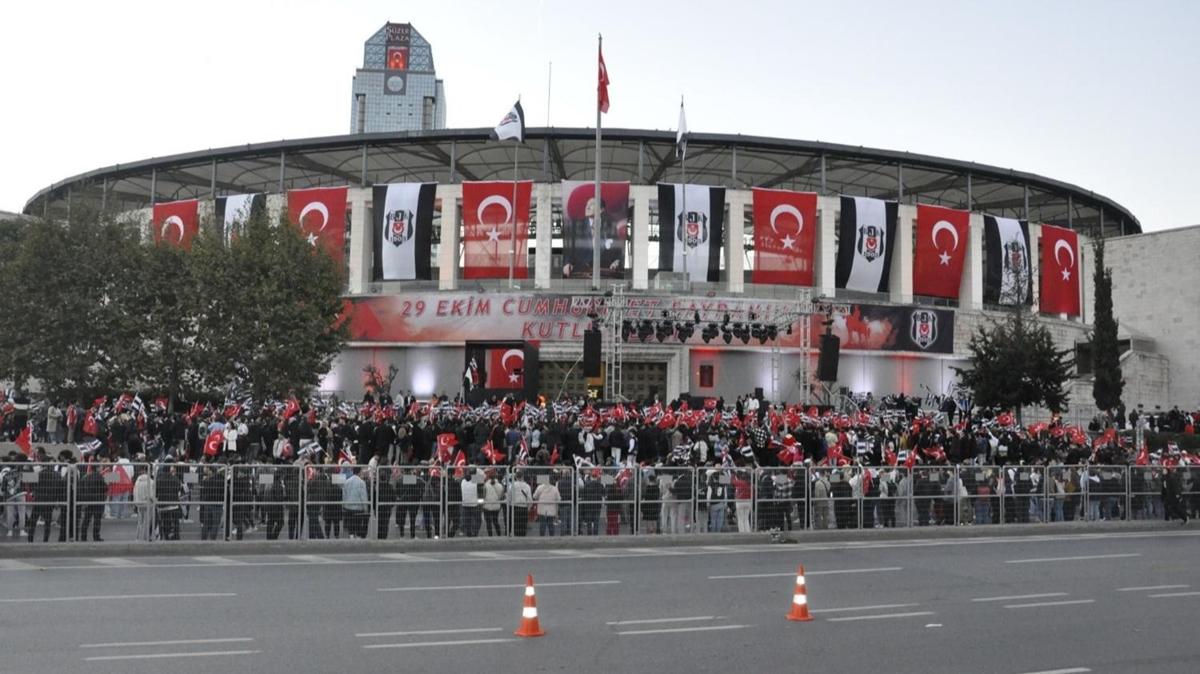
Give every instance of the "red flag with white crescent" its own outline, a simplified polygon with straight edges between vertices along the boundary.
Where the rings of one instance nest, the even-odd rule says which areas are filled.
[[[344,257],[345,234],[347,206],[347,187],[292,190],[288,192],[288,211],[290,221],[299,227],[302,233],[314,248],[320,245],[340,266]]]
[[[1041,225],[1040,303],[1041,312],[1049,314],[1064,314],[1068,316],[1078,316],[1080,312],[1080,274],[1078,238],[1076,232],[1070,229]]]
[[[755,187],[753,194],[755,260],[752,278],[754,283],[812,286],[815,233],[817,229],[817,194]]]
[[[209,433],[204,444],[203,451],[205,456],[215,457],[219,455],[224,445],[224,434],[223,430],[215,430]]]
[[[153,204],[151,226],[155,245],[170,245],[190,250],[192,240],[199,233],[198,200],[186,200]]]
[[[499,349],[487,349],[486,389],[499,389],[520,390],[524,389],[524,352],[521,348]]]
[[[969,212],[960,210],[928,205],[918,205],[916,227],[917,231],[913,272],[913,293],[919,295],[955,299],[959,298],[962,273],[969,244]]]
[[[608,90],[609,78],[601,47],[598,47],[598,108],[601,113],[607,113],[609,109],[609,99]]]
[[[33,458],[33,453],[31,441],[31,425],[27,423],[15,440],[14,442],[25,456],[29,458]]]
[[[516,182],[516,190],[512,181],[484,181],[462,183],[463,203],[463,279],[508,278],[509,258],[513,258],[513,278],[528,279],[528,235],[532,181]],[[514,219],[515,223],[515,242],[513,236]],[[515,259],[512,254],[515,243]]]

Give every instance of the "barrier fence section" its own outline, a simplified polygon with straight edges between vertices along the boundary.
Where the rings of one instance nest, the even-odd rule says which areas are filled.
[[[1164,497],[1168,470],[1160,466],[1018,465],[785,467],[453,466],[122,463],[0,463],[0,542],[232,540],[293,541],[321,539],[596,536],[998,525],[1012,523],[1161,519],[1168,513]],[[1178,466],[1179,506],[1194,516],[1200,511],[1200,468]]]

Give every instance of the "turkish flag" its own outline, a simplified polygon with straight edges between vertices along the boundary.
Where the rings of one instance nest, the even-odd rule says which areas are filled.
[[[513,259],[513,277],[519,279],[528,278],[528,230],[532,181],[517,182],[515,191],[513,181],[462,182],[464,235],[463,240],[463,279],[508,278],[509,262]],[[515,242],[515,259],[512,254]],[[514,191],[517,200],[513,204]],[[515,220],[515,241],[513,237]]]
[[[198,209],[198,199],[153,204],[152,219],[151,225],[155,244],[167,244],[190,250],[192,240],[197,234],[199,230]]]
[[[1043,313],[1076,316],[1080,315],[1080,279],[1078,239],[1076,232],[1069,229],[1042,225],[1041,229],[1040,302],[1040,309]]]
[[[443,464],[449,463],[452,451],[457,443],[457,438],[455,433],[443,433],[436,436],[437,448],[436,459]]]
[[[753,197],[755,261],[751,279],[755,283],[812,286],[815,233],[817,229],[817,194],[760,188],[754,188]]]
[[[288,192],[288,209],[290,221],[298,226],[311,245],[315,247],[319,244],[340,266],[344,262],[345,224],[347,208],[347,187],[292,190]]]
[[[606,66],[601,48],[598,48],[598,108],[601,113],[607,113],[609,109],[609,102],[608,89],[609,79]]]
[[[29,458],[33,458],[33,453],[31,441],[31,433],[32,427],[27,423],[17,437],[14,442],[25,456]]]
[[[913,272],[913,293],[919,295],[955,299],[959,297],[962,272],[969,243],[969,212],[935,206],[917,205],[917,239]]]
[[[223,430],[215,430],[209,433],[204,444],[203,451],[205,456],[215,457],[219,455],[224,445],[224,434]]]
[[[524,351],[519,348],[502,349],[487,349],[486,389],[501,389],[522,390],[524,386]]]

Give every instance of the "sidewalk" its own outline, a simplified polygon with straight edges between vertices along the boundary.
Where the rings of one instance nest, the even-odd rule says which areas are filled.
[[[868,545],[874,542],[1041,536],[1051,537],[1068,536],[1093,537],[1114,533],[1195,531],[1177,522],[1135,521],[992,525],[979,527],[959,526],[889,529],[794,531],[780,533],[655,535],[583,536],[510,538],[506,537],[453,538],[449,539],[321,540],[214,542],[189,541],[161,542],[46,543],[0,546],[0,559],[22,559],[63,557],[196,555],[305,554],[457,551],[462,550],[485,551],[493,550],[629,548],[733,545],[793,544],[858,541]]]

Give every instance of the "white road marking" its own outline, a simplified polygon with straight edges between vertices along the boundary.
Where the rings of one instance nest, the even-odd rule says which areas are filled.
[[[143,654],[129,655],[94,656],[85,658],[84,661],[105,661],[128,660],[155,659],[197,657],[226,656],[247,655],[259,653],[262,651],[254,650],[238,650],[236,651],[181,652],[177,653]]]
[[[508,589],[519,588],[524,588],[525,584],[495,584],[493,585],[469,585],[447,586],[421,586],[378,588],[377,591],[384,592],[429,591],[454,590]],[[592,581],[548,582],[537,582],[534,587],[559,587],[605,585],[621,584],[620,580],[598,580]]]
[[[478,551],[476,552],[469,552],[468,554],[475,557],[490,559],[511,559],[507,555],[498,552],[484,551]]]
[[[216,556],[197,556],[192,558],[197,561],[212,565],[228,566],[245,565],[247,562],[226,557]]]
[[[1190,587],[1190,585],[1184,584],[1177,584],[1175,585],[1166,585],[1148,586],[1132,587],[1118,588],[1117,592],[1130,592],[1149,591],[1175,589],[1182,589]]]
[[[1102,559],[1111,559],[1141,557],[1141,553],[1120,553],[1116,554],[1109,554],[1061,557],[1039,558],[1012,560],[1006,560],[1006,563],[1011,564],[1050,562],[1091,560]]]
[[[1070,600],[1054,602],[1042,602],[1008,605],[1003,606],[1006,609],[1012,609],[1061,606],[1072,605],[1087,604],[1094,603],[1095,599],[1083,599],[1081,600]]]
[[[933,615],[936,613],[930,611],[924,611],[920,612],[912,612],[893,614],[881,614],[861,616],[849,616],[826,619],[831,622],[840,622],[884,619],[914,617]]]
[[[664,618],[654,619],[639,619],[612,621],[606,622],[606,625],[615,626],[641,624],[654,624],[678,622],[709,621],[716,619],[716,616],[695,616],[691,617]]]
[[[131,642],[117,642],[90,644],[81,644],[78,648],[107,648],[130,647],[140,647],[195,644],[227,643],[238,642],[250,642],[255,640],[246,636],[236,638],[219,638],[174,640]]]
[[[941,628],[943,625],[940,623],[930,623],[925,625],[926,628]]]
[[[385,560],[407,562],[423,562],[432,561],[431,559],[407,553],[380,553],[377,555]]]
[[[735,630],[751,627],[751,625],[739,625],[732,625],[706,626],[694,627],[668,628],[642,630],[622,631],[614,633],[621,636],[642,635],[696,632]]]
[[[576,557],[586,555],[584,551],[573,549],[556,549],[554,550],[547,550],[547,555],[548,554],[566,557]]]
[[[177,593],[175,594],[140,594],[106,595],[30,598],[0,598],[0,603],[26,603],[49,602],[65,602],[95,600],[161,599],[174,598],[211,598],[236,597],[238,593]]]
[[[479,644],[494,644],[518,641],[510,637],[501,639],[488,639],[445,641],[420,642],[385,644],[374,644],[361,646],[365,649],[406,648],[444,646],[474,645]]]
[[[846,607],[827,609],[812,610],[811,613],[823,613],[846,612],[869,610],[874,610],[898,608],[907,608],[920,605],[916,603],[907,603],[905,604],[889,604],[851,607]]]
[[[1151,594],[1147,597],[1154,598],[1186,597],[1196,596],[1200,596],[1200,591],[1193,591],[1189,592],[1164,593],[1156,594]]]
[[[356,638],[373,638],[397,636],[411,636],[422,635],[445,634],[470,633],[493,632],[503,631],[504,628],[490,628],[462,628],[408,631],[380,632],[370,633],[355,633]]]
[[[343,563],[338,560],[331,558],[318,555],[306,554],[298,554],[296,555],[288,555],[289,558],[299,561],[312,564],[332,564]]]
[[[1070,668],[1050,670],[1042,670],[1035,672],[1028,672],[1024,674],[1084,674],[1092,671],[1091,669],[1083,667],[1077,667],[1075,668]]]
[[[0,570],[33,570],[41,567],[16,560],[0,559]]]
[[[971,602],[990,602],[1005,601],[1027,599],[1032,599],[1056,597],[1067,596],[1067,592],[1056,592],[1052,593],[1033,594],[1023,595],[1001,596],[990,597],[972,598]]]
[[[133,560],[117,557],[104,557],[100,558],[95,558],[91,560],[102,565],[118,567],[140,567],[145,566],[144,564]]]
[[[806,570],[806,576],[834,575],[901,571],[902,567],[881,567],[877,568],[816,570],[818,571]],[[794,571],[786,573],[769,573],[724,575],[708,576],[708,580],[743,579],[765,578],[780,577],[793,577],[797,574]]]

